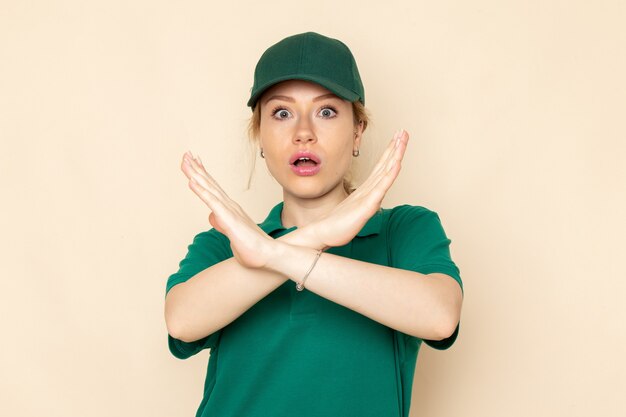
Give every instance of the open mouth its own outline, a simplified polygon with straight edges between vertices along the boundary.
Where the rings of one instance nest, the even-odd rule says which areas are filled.
[[[294,166],[303,167],[310,167],[318,165],[315,161],[307,157],[303,157],[296,159],[293,163]]]
[[[317,155],[310,151],[299,151],[294,154],[290,159],[290,163],[292,171],[297,175],[302,176],[311,176],[316,174],[320,171],[321,167],[321,160]]]
[[[303,167],[310,166],[315,166],[320,164],[320,158],[314,153],[310,151],[306,150],[301,150],[296,152],[290,157],[289,161],[291,165]]]

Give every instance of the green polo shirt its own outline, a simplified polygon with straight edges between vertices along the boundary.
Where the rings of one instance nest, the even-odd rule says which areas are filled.
[[[169,349],[176,358],[185,359],[207,348],[211,349],[202,399],[196,415],[206,417],[408,417],[416,359],[422,341],[437,349],[446,349],[454,343],[458,334],[458,326],[453,335],[442,341],[423,340],[392,329],[350,309],[319,296],[309,290],[296,291],[294,281],[288,280],[225,327],[199,340],[187,343],[168,335]],[[349,244],[328,249],[327,253],[418,272],[425,274],[439,272],[453,277],[463,289],[459,271],[450,256],[448,239],[436,213],[420,206],[401,205],[391,209],[383,209],[373,216]],[[201,271],[232,256],[228,238],[212,228],[195,236],[186,256],[179,264],[179,270],[167,279],[166,294],[175,285],[185,281]],[[272,209],[260,228],[276,239],[296,228],[285,229],[281,223],[282,201]]]

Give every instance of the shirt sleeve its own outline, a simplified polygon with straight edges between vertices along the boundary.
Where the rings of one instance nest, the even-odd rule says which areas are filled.
[[[451,241],[446,235],[437,213],[421,206],[402,205],[394,208],[391,213],[388,226],[389,240],[389,257],[391,266],[424,274],[441,273],[448,275],[456,280],[463,293],[463,285],[457,265],[452,261],[449,248]],[[459,332],[460,322],[452,335],[445,339],[439,341],[423,339],[425,343],[438,350],[448,349],[456,340]]]
[[[230,246],[230,242],[226,236],[214,229],[200,233],[195,236],[192,243],[188,246],[188,250],[185,258],[180,261],[178,271],[170,276],[167,281],[165,296],[176,285],[186,281],[205,269],[233,256]],[[218,340],[221,333],[221,329],[212,333],[201,339],[191,342],[187,342],[174,338],[168,332],[168,346],[171,353],[176,357],[180,359],[185,359],[196,354],[202,350],[208,348],[214,348]]]

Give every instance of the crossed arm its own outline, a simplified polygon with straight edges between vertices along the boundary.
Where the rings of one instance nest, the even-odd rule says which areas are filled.
[[[363,184],[330,213],[315,222],[297,229],[277,239],[273,239],[262,231],[235,202],[230,199],[206,171],[200,161],[186,155],[181,168],[189,179],[189,186],[212,210],[208,220],[214,227],[229,238],[234,257],[216,264],[200,272],[185,282],[174,286],[165,297],[165,319],[169,334],[185,342],[195,341],[229,324],[260,300],[292,277],[302,277],[315,256],[316,250],[347,244],[378,209],[386,192],[397,176],[408,138],[405,131],[394,137],[370,176]],[[462,295],[459,285],[452,277],[439,273],[425,274],[389,267],[324,253],[307,279],[306,287],[310,291],[362,314],[389,327],[423,339],[442,340],[453,333],[460,318]]]

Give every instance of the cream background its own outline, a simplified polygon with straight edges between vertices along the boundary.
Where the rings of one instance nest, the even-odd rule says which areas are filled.
[[[266,2],[138,1],[0,1],[0,151],[2,290],[0,297],[2,352],[0,363],[0,416],[192,416],[200,402],[208,351],[181,362],[168,353],[163,312],[165,281],[176,269],[194,235],[209,228],[207,207],[189,190],[178,164],[185,149],[199,154],[223,188],[259,222],[282,195],[259,159],[251,190],[245,191],[248,169],[245,125],[251,111],[245,106],[256,61],[265,48],[288,35],[311,30],[344,40],[355,54],[366,89],[366,103],[374,118],[359,162],[366,173],[393,131],[404,126],[412,135],[401,173],[385,200],[385,207],[406,203],[425,206],[439,212],[467,290],[459,339],[452,349],[441,353],[424,347],[417,362],[411,416],[624,416],[625,341],[624,275],[625,197],[626,6],[620,1],[390,1],[368,8],[363,1]]]

